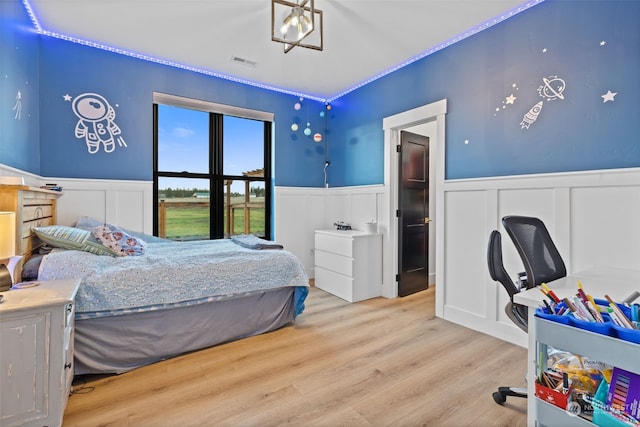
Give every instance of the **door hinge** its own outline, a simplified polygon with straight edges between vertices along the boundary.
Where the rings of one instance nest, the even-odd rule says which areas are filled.
[[[396,210],[396,217],[400,218],[399,217],[401,216],[401,212],[400,210]]]
[[[397,145],[396,148],[396,152],[399,153],[401,152],[401,145]]]
[[[400,274],[396,274],[395,278],[396,282],[399,282],[400,280]]]

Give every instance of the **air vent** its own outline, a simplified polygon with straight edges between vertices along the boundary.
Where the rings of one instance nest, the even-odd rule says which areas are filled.
[[[232,62],[243,65],[249,67],[255,68],[257,64],[257,62],[253,61],[243,58],[235,56],[232,56],[231,59]]]

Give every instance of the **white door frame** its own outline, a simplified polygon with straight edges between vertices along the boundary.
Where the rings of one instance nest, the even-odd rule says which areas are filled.
[[[400,131],[422,124],[436,121],[436,139],[430,139],[429,152],[430,161],[430,193],[429,198],[431,223],[429,233],[431,242],[435,237],[436,247],[436,253],[435,274],[444,272],[443,247],[444,221],[437,221],[444,216],[442,184],[444,179],[445,115],[447,111],[447,100],[443,99],[438,101],[384,118],[383,122],[385,155],[384,164],[384,178],[387,226],[381,230],[385,234],[386,240],[383,246],[383,283],[382,296],[393,298],[398,296],[398,284],[395,277],[398,272],[398,221],[396,215],[398,207],[398,155],[396,148],[400,143]],[[436,292],[436,315],[442,318],[443,298],[443,292]],[[443,283],[441,275],[438,282]]]

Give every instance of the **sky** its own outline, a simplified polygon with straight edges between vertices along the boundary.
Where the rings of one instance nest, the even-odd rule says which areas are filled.
[[[159,171],[208,173],[208,163],[209,113],[200,111],[158,104],[159,142],[159,157],[158,165]],[[264,167],[264,124],[260,121],[229,116],[224,116],[223,129],[223,170],[225,175],[241,175],[245,172]],[[190,188],[197,187],[208,188],[208,182],[204,180],[165,179],[164,182],[171,182],[171,188]],[[237,181],[232,185],[232,191],[244,192],[244,184]]]

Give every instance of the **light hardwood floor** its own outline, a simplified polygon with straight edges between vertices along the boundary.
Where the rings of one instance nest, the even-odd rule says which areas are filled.
[[[526,349],[502,341],[434,317],[434,288],[397,300],[381,298],[350,304],[317,288],[311,288],[305,312],[291,325],[274,332],[191,353],[120,375],[83,378],[84,385],[77,379],[65,413],[63,426],[276,426],[526,426],[526,399],[510,399],[503,407],[494,403],[490,394],[500,385],[523,386],[526,366]]]

